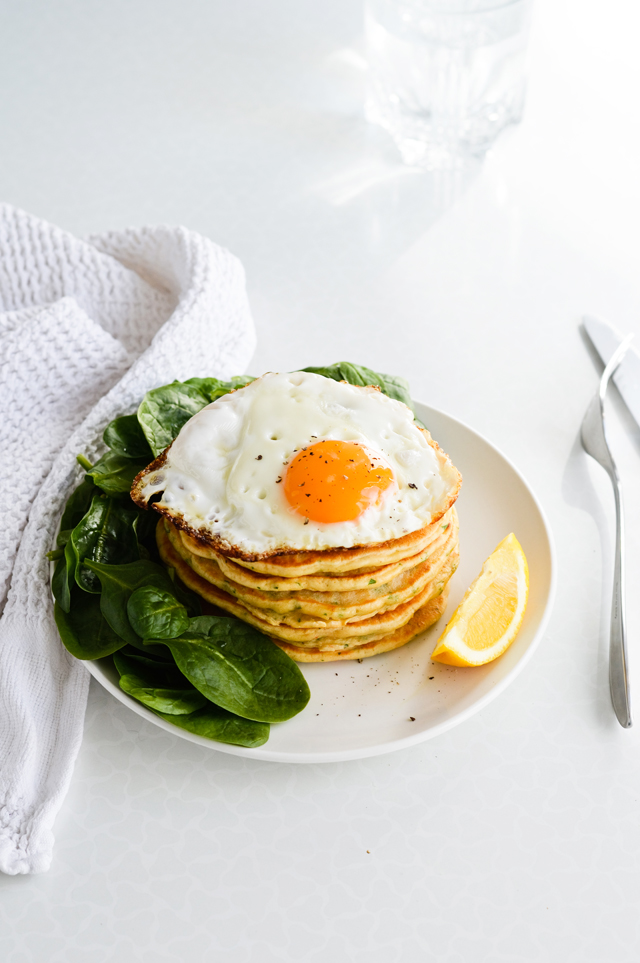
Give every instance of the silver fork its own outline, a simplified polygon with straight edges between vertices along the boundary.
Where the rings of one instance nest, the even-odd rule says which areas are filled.
[[[620,344],[603,371],[598,391],[587,409],[581,428],[581,439],[584,450],[603,467],[611,479],[615,498],[616,518],[616,536],[613,591],[610,630],[609,665],[609,682],[612,702],[617,719],[622,727],[629,728],[632,724],[630,705],[626,635],[623,541],[623,508],[620,481],[615,463],[608,446],[605,430],[604,399],[610,379],[625,355],[633,336],[629,335]]]

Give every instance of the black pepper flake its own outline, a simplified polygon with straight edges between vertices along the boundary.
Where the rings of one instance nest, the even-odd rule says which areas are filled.
[[[413,721],[411,722],[415,721],[415,717],[409,717],[410,721]]]
[[[304,522],[304,525],[307,525],[309,523],[309,519],[307,517]]]
[[[363,661],[363,659],[359,658],[361,659],[357,659],[357,661],[360,665]]]
[[[282,481],[282,477],[280,476],[276,479],[276,483],[280,483]]]
[[[263,456],[262,455],[258,455],[255,460],[262,460]]]
[[[306,497],[310,497],[310,493],[306,493],[305,496]]]
[[[429,680],[433,680],[434,679],[433,675],[432,677],[428,677]]]
[[[417,485],[413,483],[409,483],[408,487],[412,489],[418,490],[417,489]]]
[[[316,438],[319,436],[313,435],[309,436],[312,438]]]

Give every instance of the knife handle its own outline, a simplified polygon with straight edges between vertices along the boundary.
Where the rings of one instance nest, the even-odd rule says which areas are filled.
[[[626,639],[626,629],[624,577],[623,510],[620,483],[615,471],[611,476],[614,490],[616,514],[616,537],[613,592],[610,631],[609,672],[610,691],[613,707],[620,725],[626,729],[632,726],[628,672],[628,659]]]

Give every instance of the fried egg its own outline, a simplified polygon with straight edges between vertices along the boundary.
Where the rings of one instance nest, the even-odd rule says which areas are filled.
[[[453,505],[461,479],[448,457],[415,422],[409,407],[374,388],[333,381],[313,373],[297,372],[284,374],[270,373],[206,406],[186,423],[166,453],[136,479],[132,495],[138,503],[145,505],[161,492],[156,509],[220,547],[240,556],[253,557],[285,551],[347,548],[395,539],[427,526]]]

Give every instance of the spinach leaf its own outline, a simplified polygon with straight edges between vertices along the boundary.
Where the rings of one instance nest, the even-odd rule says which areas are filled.
[[[60,523],[60,530],[57,537],[57,549],[46,556],[50,559],[56,561],[52,583],[52,592],[64,611],[68,613],[70,606],[70,591],[75,579],[75,559],[69,543],[71,532],[82,519],[90,506],[92,498],[96,490],[92,478],[87,475],[72,493],[67,501]]]
[[[132,414],[115,418],[107,427],[103,434],[104,443],[116,454],[133,459],[144,459],[146,464],[152,460],[153,455],[136,414]]]
[[[207,396],[194,385],[174,381],[173,383],[148,391],[138,408],[137,417],[155,458],[170,445],[182,427],[191,417],[208,404]]]
[[[186,730],[212,740],[252,747],[256,747],[265,743],[269,735],[269,725],[244,719],[207,701],[205,697],[189,684],[185,677],[180,673],[175,664],[162,666],[155,660],[125,650],[114,655],[114,662],[121,677],[121,687],[165,720]],[[184,712],[191,701],[195,707],[195,699],[201,699],[201,707]],[[136,687],[132,677],[142,684]]]
[[[120,675],[120,687],[127,693],[148,707],[170,715],[187,715],[208,704],[206,698],[191,685],[173,664],[161,663],[139,656],[119,652],[114,655],[114,663]]]
[[[118,495],[130,492],[133,481],[137,474],[143,470],[149,462],[150,458],[134,459],[117,453],[113,451],[107,451],[92,467],[87,474],[92,477],[96,485],[109,495]]]
[[[57,537],[58,550],[48,553],[47,557],[53,560],[57,559],[52,582],[52,593],[65,612],[69,612],[71,587],[75,582],[75,572],[76,564],[74,554],[69,543],[70,537],[73,530],[82,520],[89,508],[96,490],[93,480],[89,475],[85,475],[84,479],[74,490],[68,498],[60,523],[60,530]]]
[[[60,529],[57,539],[57,545],[63,547],[67,542],[71,532],[82,519],[88,510],[95,492],[95,486],[92,478],[88,474],[71,494],[66,504],[60,523]]]
[[[66,546],[62,556],[56,563],[52,580],[52,591],[55,599],[65,612],[69,612],[71,600],[71,591],[73,576],[73,566],[74,562],[72,552],[69,560],[67,557],[67,550],[70,546]]]
[[[306,372],[318,374],[336,381],[346,381],[351,384],[362,386],[375,385],[379,387],[382,392],[394,399],[401,401],[414,411],[413,403],[411,398],[408,381],[403,377],[376,372],[364,366],[355,365],[349,362],[339,362],[329,366],[319,367],[308,367],[301,370]]]
[[[156,530],[159,517],[156,512],[149,510],[142,510],[138,509],[133,525],[137,538],[140,557],[144,559],[148,558],[158,563],[160,559],[156,541]]]
[[[163,641],[170,649],[181,672],[211,701],[245,718],[266,722],[280,722],[291,718],[303,709],[310,697],[309,688],[298,666],[268,638],[254,628],[239,620],[227,617],[201,616],[190,620],[190,627],[181,637]]]
[[[100,608],[103,615],[112,628],[121,637],[135,646],[140,644],[140,638],[130,623],[127,613],[127,606],[132,594],[142,586],[153,586],[158,589],[168,592],[172,591],[172,582],[164,567],[147,560],[140,560],[124,564],[106,564],[88,560],[85,567],[99,579],[101,590]]]
[[[137,419],[155,458],[175,439],[184,424],[202,408],[228,392],[244,386],[256,378],[246,375],[232,377],[226,382],[216,378],[191,378],[184,382],[177,381],[147,392],[138,410]]]
[[[189,589],[178,579],[174,568],[167,568],[166,570],[172,582],[172,592],[178,600],[186,609],[189,616],[194,617],[202,614],[202,598],[193,591]]]
[[[170,651],[162,644],[155,645],[151,643],[147,644],[140,638],[136,636],[136,640],[131,639],[129,645],[137,651],[146,655],[152,655],[160,661],[171,664],[176,664]]]
[[[183,383],[197,387],[207,399],[207,403],[211,403],[218,398],[231,391],[244,386],[256,380],[254,377],[245,375],[231,377],[230,381],[225,382],[215,378],[192,378]]]
[[[70,653],[80,660],[92,660],[104,657],[113,653],[125,645],[125,641],[114,631],[101,613],[99,600],[95,595],[87,594],[74,585],[71,594],[70,610],[66,613],[57,601],[54,606],[54,618],[63,643]]]
[[[269,737],[269,724],[245,719],[209,702],[205,707],[189,715],[171,715],[152,709],[156,715],[177,726],[202,737],[219,742],[239,745],[250,748],[258,747],[266,743]]]
[[[148,585],[135,589],[127,602],[127,613],[131,626],[138,635],[144,639],[154,638],[159,639],[168,639],[180,636],[189,628],[189,618],[186,609],[171,592],[152,585]]]
[[[191,683],[183,675],[165,646],[161,646],[167,654],[168,659],[159,659],[147,651],[143,653],[129,645],[118,651],[117,660],[127,659],[127,669],[117,668],[123,662],[116,662],[116,656],[114,656],[116,667],[122,676],[124,671],[143,676],[147,685],[161,685],[187,689],[192,688]]]
[[[73,570],[77,584],[87,592],[100,593],[98,576],[83,563],[89,561],[111,564],[124,564],[140,557],[133,523],[137,513],[134,509],[125,508],[115,499],[97,493],[93,498],[89,510],[72,531],[69,540],[74,561]]]

